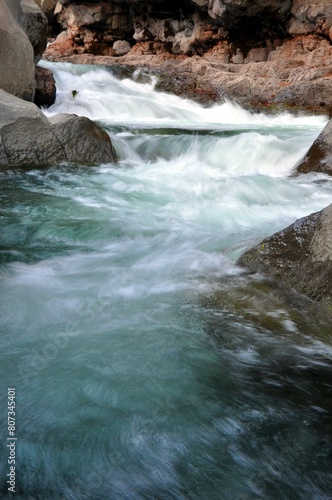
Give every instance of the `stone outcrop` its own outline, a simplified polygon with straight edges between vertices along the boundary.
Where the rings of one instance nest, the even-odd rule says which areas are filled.
[[[100,55],[112,55],[112,44],[118,40],[126,40],[132,44],[150,41],[150,49],[154,51],[160,50],[175,54],[201,55],[227,39],[228,46],[225,50],[229,59],[235,58],[236,64],[248,59],[249,52],[253,51],[248,60],[265,57],[269,51],[285,40],[300,35],[314,34],[330,41],[332,18],[332,6],[328,0],[260,0],[253,2],[249,0],[180,0],[176,3],[163,0],[125,0],[114,2],[103,0],[96,2],[84,0],[59,0],[53,12],[62,28],[67,34],[68,46],[61,48],[61,38],[54,50],[63,50],[67,56],[76,53],[92,53]],[[50,12],[51,0],[37,0],[44,10]]]
[[[330,120],[325,127],[317,139],[316,139],[303,159],[296,169],[297,173],[321,172],[325,174],[332,175],[332,120]]]
[[[316,301],[325,304],[331,309],[332,305],[332,204],[323,210],[303,218],[281,231],[264,240],[255,247],[244,253],[238,263],[252,270],[256,270],[275,275],[279,279],[288,284],[290,287]]]
[[[246,106],[250,105],[274,108],[284,106],[324,108],[328,114],[332,109],[332,90],[331,86],[332,64],[332,4],[326,0],[258,0],[254,2],[247,0],[179,0],[176,4],[162,0],[134,1],[135,0],[89,2],[84,0],[59,0],[54,12],[63,31],[47,49],[45,57],[51,60],[64,60],[83,62],[87,55],[105,57],[104,64],[125,64],[148,67],[161,77],[158,84],[160,89],[178,93],[203,102],[216,101],[226,97],[237,101]]]
[[[27,100],[32,100],[35,88],[35,74],[34,53],[30,42],[27,36],[19,24],[19,19],[22,13],[19,1],[13,0],[10,3],[4,0],[0,0],[0,65],[1,69],[0,74],[0,88],[12,94]]]
[[[6,166],[11,165],[32,165],[36,166],[62,162],[71,162],[87,164],[113,162],[117,160],[109,136],[103,130],[87,118],[82,118],[75,115],[61,115],[49,121],[35,104],[24,101],[0,90],[0,165]]]
[[[124,39],[132,43],[149,41],[164,50],[175,54],[180,53],[189,55],[202,54],[221,40],[226,38],[235,46],[230,49],[230,55],[236,55],[237,48],[246,55],[251,45],[266,44],[266,39],[277,38],[283,35],[292,5],[291,0],[279,0],[250,2],[249,0],[238,0],[234,2],[227,0],[180,0],[176,3],[163,0],[152,0],[144,1],[124,0],[120,2],[101,1],[97,2],[59,0],[54,11],[60,25],[66,30],[69,43],[64,49],[66,54],[87,52],[102,55],[112,55],[111,48],[115,41]],[[61,38],[57,48],[61,51]]]
[[[204,104],[219,102],[225,98],[233,100],[245,107],[251,107],[271,111],[287,108],[302,109],[327,114],[332,113],[332,45],[326,40],[313,35],[303,36],[290,40],[268,54],[268,60],[261,61],[262,52],[257,49],[254,62],[253,51],[243,63],[227,62],[230,57],[223,51],[228,42],[221,43],[201,56],[196,55],[191,57],[177,56],[170,57],[167,53],[154,54],[148,52],[149,41],[136,46],[125,56],[116,57],[87,54],[57,57],[52,54],[51,46],[46,53],[46,58],[52,60],[62,60],[81,64],[122,65],[134,66],[159,76],[157,86],[159,90],[170,92],[199,101]]]

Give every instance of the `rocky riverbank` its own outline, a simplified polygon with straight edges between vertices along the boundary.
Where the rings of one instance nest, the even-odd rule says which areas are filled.
[[[35,0],[45,12],[43,16],[32,0],[15,0],[9,4],[7,0],[0,0],[0,36],[7,51],[2,51],[4,70],[0,77],[0,88],[31,101],[35,92],[34,67],[45,47],[45,20],[47,15],[49,34],[61,33],[47,47],[43,57],[52,61],[67,61],[76,63],[127,66],[158,77],[157,88],[193,99],[207,105],[227,99],[235,101],[245,107],[273,112],[284,108],[332,115],[332,5],[326,0],[285,0],[268,2],[261,0],[253,3],[248,0],[180,0],[176,5],[162,0],[109,2],[105,0],[93,3],[82,0]],[[239,263],[261,270],[275,272],[280,279],[311,298],[331,305],[329,279],[332,269],[332,254],[329,231],[332,218],[330,206],[322,212],[309,216],[263,242],[244,256]],[[104,133],[75,118],[63,117],[50,123],[40,115],[36,116],[36,109],[22,110],[3,93],[3,108],[10,102],[11,110],[3,114],[9,123],[0,121],[0,164],[30,163],[36,164],[61,160],[90,163],[88,153],[104,141],[105,157],[92,157],[90,162],[115,161],[114,150]],[[330,122],[298,167],[296,173],[320,172],[331,175]],[[41,127],[40,137],[49,137],[56,153],[53,159],[44,154],[48,143],[37,144],[35,135],[31,135],[31,119]],[[24,127],[25,149],[19,153],[12,145],[17,143],[11,131],[20,134]],[[83,134],[90,133],[91,145],[84,149],[75,139],[82,130],[83,142],[89,139]],[[36,151],[36,156],[29,157],[30,151]],[[15,112],[21,110],[22,117]],[[323,255],[316,249],[323,249]]]
[[[133,2],[126,0],[115,3],[102,1],[95,4],[82,0],[60,0],[51,13],[48,2],[41,2],[49,18],[56,21],[61,32],[48,47],[45,56],[48,60],[115,65],[127,65],[143,68],[159,76],[158,88],[194,99],[206,104],[227,98],[239,102],[242,106],[273,110],[284,107],[330,113],[332,108],[331,91],[332,59],[332,8],[329,2],[312,0],[268,2],[261,0],[254,3],[244,0],[234,2],[215,0],[181,0],[176,6],[162,0]]]

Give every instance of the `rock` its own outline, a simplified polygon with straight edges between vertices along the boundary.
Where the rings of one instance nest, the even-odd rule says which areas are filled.
[[[293,106],[304,107],[309,104],[313,107],[319,108],[319,106],[326,106],[327,114],[332,105],[332,82],[330,76],[314,79],[310,79],[309,70],[307,74],[308,81],[296,82],[288,82],[288,85],[277,93],[273,99],[274,103],[286,103]],[[321,113],[324,114],[324,107],[321,108]],[[303,73],[300,69],[298,73]]]
[[[46,15],[50,13],[54,13],[55,8],[57,3],[57,0],[35,0],[37,4]]]
[[[50,49],[53,54],[65,52],[68,55],[78,53],[89,53],[103,55],[108,55],[112,52],[112,44],[118,40],[126,40],[129,42],[132,38],[134,30],[133,20],[131,16],[131,6],[129,2],[91,2],[87,1],[77,2],[69,2],[63,0],[57,3],[54,11],[57,21],[67,33],[66,39],[57,38],[55,42]],[[65,48],[61,47],[65,42]]]
[[[12,94],[27,100],[32,100],[34,95],[35,87],[35,76],[34,53],[30,41],[17,21],[20,12],[18,1],[12,0],[9,7],[6,1],[0,0],[0,65],[1,69],[0,74],[0,88]]]
[[[125,55],[126,54],[131,50],[131,46],[130,43],[125,40],[119,40],[115,42],[114,41],[113,47],[114,55],[119,56]]]
[[[291,0],[261,0],[253,2],[252,0],[238,0],[234,1],[226,0],[191,0],[198,6],[207,10],[209,15],[211,18],[220,20],[229,26],[237,23],[240,16],[251,17],[272,16],[276,19],[284,19],[289,14],[292,4]]]
[[[319,136],[314,142],[309,150],[301,162],[296,169],[297,173],[321,172],[325,174],[332,175],[332,120],[330,120],[325,127]]]
[[[165,0],[158,0],[111,2],[93,2],[86,0],[61,0],[57,5],[57,17],[64,30],[48,48],[45,57],[51,60],[72,60],[78,56],[82,56],[81,61],[89,54],[105,57],[105,64],[119,64],[144,66],[161,75],[163,81],[158,82],[159,88],[201,101],[219,101],[224,98],[234,100],[243,106],[273,111],[295,107],[301,107],[311,112],[319,112],[321,103],[325,102],[325,109],[332,108],[332,19],[331,15],[332,5],[328,0],[256,0],[179,0],[177,6]],[[134,38],[137,42],[128,53],[121,55],[114,50],[119,40],[132,46]],[[194,67],[195,60],[195,69],[187,72],[186,67]],[[188,64],[181,66],[187,55]],[[173,75],[179,79],[172,84]],[[300,23],[302,28],[296,28],[295,23]],[[112,60],[107,58],[116,55]]]
[[[59,6],[62,5],[56,1],[58,0],[35,0],[35,1],[45,15],[47,19],[48,23],[47,30],[49,38],[54,38],[62,31],[62,27],[58,23],[56,19],[56,14],[55,10],[57,5]]]
[[[49,44],[45,53],[44,56],[49,59],[52,59],[52,56],[50,57],[51,54],[56,54],[57,58],[60,58],[64,56],[70,55],[76,52],[75,45],[69,35],[69,33],[67,30],[61,32],[54,41]]]
[[[293,0],[293,3],[291,11],[291,16],[288,27],[288,32],[292,35],[315,33],[322,35],[327,38],[329,37],[329,31],[332,25],[332,6],[330,0]]]
[[[324,304],[331,308],[332,304],[332,204],[323,210],[298,220],[294,224],[264,240],[258,245],[244,253],[239,260],[239,264],[255,271],[261,271],[272,274],[295,290],[311,299]]]
[[[57,163],[65,159],[65,155],[59,142],[51,130],[49,122],[40,110],[32,103],[26,102],[0,90],[0,135],[2,144],[2,164],[29,164],[37,165],[49,163]],[[3,161],[4,156],[7,161]]]
[[[21,21],[22,26],[29,39],[34,51],[35,64],[37,64],[46,48],[47,44],[47,18],[38,6],[33,0],[21,0],[21,6],[23,13],[23,17]]]
[[[67,161],[78,163],[82,163],[95,164],[112,162],[116,162],[116,154],[108,135],[103,129],[87,118],[69,114],[60,114],[50,118],[51,127],[52,131],[60,143],[65,153]]]
[[[97,4],[93,5],[89,4],[84,4],[84,1],[79,4],[72,3],[68,5],[67,9],[64,9],[62,15],[64,20],[69,28],[74,27],[80,28],[80,27],[92,25],[99,22],[103,20],[103,9],[101,4]]]
[[[32,165],[36,166],[57,163],[65,161],[85,164],[90,163],[112,162],[116,160],[115,154],[109,137],[102,129],[86,118],[81,118],[74,115],[67,115],[53,118],[51,124],[36,105],[25,101],[0,90],[0,165]]]
[[[56,92],[56,86],[52,71],[46,68],[38,66],[36,68],[36,90],[34,99],[34,103],[39,107],[44,106],[48,107],[55,102]]]
[[[22,10],[20,3],[20,0],[3,0],[0,3],[6,3],[13,16],[18,23],[20,23],[20,21],[23,15]]]

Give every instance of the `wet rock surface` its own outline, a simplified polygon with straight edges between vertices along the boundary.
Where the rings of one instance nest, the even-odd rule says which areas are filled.
[[[243,254],[239,260],[239,264],[246,267],[250,270],[262,272],[273,275],[288,285],[293,289],[315,301],[322,303],[331,309],[332,303],[332,204],[323,210],[298,220],[294,224],[264,240],[256,246]]]
[[[329,121],[319,136],[315,141],[296,170],[299,173],[320,172],[325,174],[332,175],[332,121]]]

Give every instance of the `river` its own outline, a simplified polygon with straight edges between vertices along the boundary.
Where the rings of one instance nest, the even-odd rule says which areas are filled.
[[[7,436],[7,387],[16,389],[16,494],[21,499],[193,499],[249,500],[254,499],[332,499],[332,402],[331,337],[328,324],[303,298],[278,288],[270,279],[247,273],[235,264],[242,252],[265,237],[331,202],[332,181],[321,173],[292,177],[293,169],[326,124],[327,117],[253,114],[228,101],[207,110],[194,102],[154,91],[154,80],[127,70],[42,62],[56,72],[57,100],[45,115],[69,112],[90,117],[109,132],[119,158],[118,164],[86,165],[52,165],[42,168],[0,170],[1,217],[0,288],[1,347],[1,436]],[[1,495],[7,497],[8,450],[4,439],[1,444]]]

